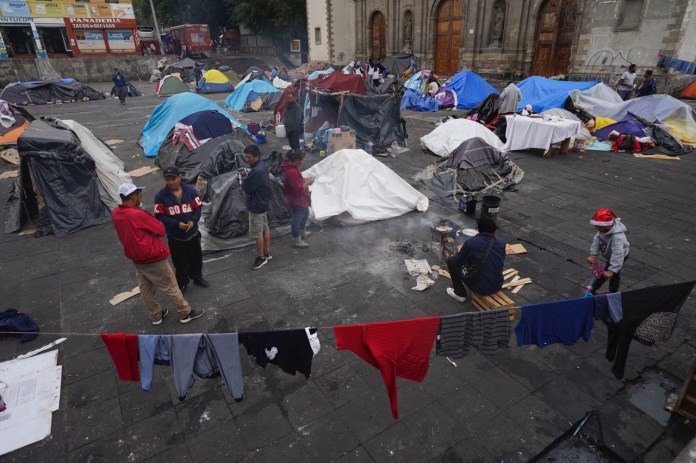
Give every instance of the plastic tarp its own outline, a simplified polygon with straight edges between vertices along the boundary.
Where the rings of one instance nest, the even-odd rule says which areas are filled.
[[[142,96],[142,93],[135,88],[130,82],[126,82],[126,96],[129,97],[127,96],[133,97]],[[113,86],[111,91],[111,95],[115,95],[116,93],[116,86]]]
[[[424,112],[438,112],[441,103],[435,98],[423,95],[414,90],[406,89],[402,98],[400,109],[403,110],[408,110]]]
[[[139,143],[143,146],[145,157],[156,157],[160,147],[169,132],[179,121],[192,114],[199,111],[210,110],[217,111],[228,119],[237,127],[242,127],[241,123],[217,104],[210,100],[194,93],[189,92],[175,95],[166,100],[154,109],[140,135]]]
[[[457,95],[457,108],[462,109],[470,109],[476,107],[491,94],[498,94],[500,93],[484,79],[474,72],[467,70],[463,70],[454,75],[447,84],[448,89],[454,91]]]
[[[332,92],[350,92],[355,94],[366,95],[367,91],[365,87],[365,82],[360,75],[352,74],[343,74],[340,72],[331,72],[333,73],[326,74],[312,81],[311,85],[316,88],[326,90]]]
[[[276,124],[280,124],[284,119],[287,103],[289,93],[294,93],[299,96],[299,104],[305,100],[305,96],[309,86],[308,80],[304,79],[298,79],[297,81],[283,90],[280,100],[277,103],[274,109],[274,119]]]
[[[347,213],[355,219],[363,221],[382,220],[400,216],[412,210],[425,211],[429,204],[427,197],[416,190],[407,182],[381,162],[362,150],[343,149],[336,152],[303,172],[303,176],[312,176],[315,180],[311,188],[312,208],[316,220],[321,220]]]
[[[440,103],[440,108],[453,108],[457,107],[458,103],[458,96],[454,91],[447,88],[447,85],[441,86],[433,97]]]
[[[693,109],[687,104],[667,95],[657,94],[636,98],[626,101],[612,102],[608,101],[602,96],[594,96],[590,93],[576,91],[571,94],[572,101],[575,106],[595,116],[609,117],[615,120],[621,120],[629,112],[634,114],[650,122],[659,121],[672,132],[677,135],[682,142],[689,143],[696,143],[696,119]]]
[[[252,139],[239,129],[235,129],[236,132],[214,138],[190,153],[186,152],[175,160],[175,166],[184,172],[183,176],[184,180],[190,183],[195,183],[198,177],[208,180],[235,169],[243,155],[243,149],[253,143]]]
[[[204,73],[197,86],[197,91],[201,93],[218,93],[231,92],[234,90],[234,86],[229,80],[225,74],[217,70],[209,70]]]
[[[292,82],[286,81],[276,76],[276,77],[273,78],[272,83],[273,86],[279,89],[284,89],[292,85]]]
[[[404,85],[405,88],[415,90],[419,90],[423,79],[424,79],[423,75],[423,71],[417,71],[414,75],[407,79]],[[430,71],[425,71],[428,72]]]
[[[552,108],[542,113],[550,116],[558,116],[565,119],[576,120],[582,122],[578,116],[567,110],[562,108]],[[592,137],[592,135],[588,129],[583,125],[581,129],[582,137],[589,141]]]
[[[257,66],[250,66],[244,74],[244,79],[251,81],[259,79],[263,80],[268,83],[268,81],[265,75],[265,71],[261,67]]]
[[[196,80],[194,70],[196,64],[191,58],[185,58],[169,66],[163,71],[163,75],[179,74],[180,78],[185,82],[193,82]]]
[[[91,157],[95,164],[96,173],[99,181],[99,190],[101,201],[111,209],[122,203],[118,191],[120,184],[131,182],[131,178],[125,170],[125,164],[98,138],[91,131],[80,124],[72,120],[62,120],[61,122],[76,134],[80,141],[83,149]]]
[[[65,78],[51,80],[39,81],[19,82],[8,84],[0,94],[0,98],[10,103],[19,105],[38,104],[46,104],[50,102],[61,101],[61,102],[80,101],[84,98],[88,98],[90,100],[103,99],[104,95],[101,93],[73,78]]]
[[[572,91],[578,90],[580,91],[588,89],[598,84],[596,81],[583,82],[573,81],[559,81],[537,76],[533,76],[523,80],[516,85],[522,94],[522,99],[518,106],[518,111],[522,111],[527,104],[531,104],[534,111],[539,113],[551,108],[558,107],[563,107],[566,100]]]
[[[22,196],[18,211],[14,208],[10,208],[13,215],[6,224],[6,232],[19,231],[28,217],[25,215],[28,211],[30,216],[45,214],[49,220],[45,221],[39,220],[36,234],[43,235],[53,232],[58,237],[95,225],[103,223],[109,219],[109,211],[100,198],[95,162],[82,147],[81,142],[74,132],[66,128],[62,128],[46,120],[34,120],[18,141],[18,150],[20,157],[20,172],[17,180]],[[45,205],[45,212],[38,210],[38,203],[34,191],[34,186],[39,191]]]
[[[19,137],[34,119],[26,110],[15,106],[5,101],[0,100],[0,145],[15,145]]]
[[[308,77],[307,79],[311,81],[317,79],[319,76],[329,74],[335,72],[335,69],[332,67],[329,68],[324,70],[316,70],[311,73]]]
[[[398,77],[400,77],[415,64],[416,59],[415,55],[408,53],[398,53],[393,55],[384,57],[380,63],[388,72]]]
[[[616,131],[620,134],[625,135],[631,135],[637,137],[641,137],[650,136],[650,132],[645,126],[635,119],[635,117],[627,113],[622,120],[616,122],[616,123],[605,126],[601,129],[595,130],[594,135],[600,140],[604,141],[609,140],[609,135],[612,131]]]
[[[282,93],[271,84],[263,80],[255,79],[241,84],[235,89],[233,93],[228,96],[225,101],[225,107],[230,108],[235,111],[242,111],[247,101],[248,97],[251,92],[254,92],[260,95],[271,93]]]
[[[438,126],[431,132],[420,139],[422,145],[438,156],[442,157],[446,157],[465,141],[477,137],[483,139],[487,144],[500,151],[504,151],[504,144],[494,133],[479,123],[464,119],[451,119]]]

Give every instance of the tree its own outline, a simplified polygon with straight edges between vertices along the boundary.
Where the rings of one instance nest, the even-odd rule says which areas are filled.
[[[306,38],[307,34],[306,9],[306,0],[224,0],[232,12],[232,18],[235,23],[242,24],[256,34],[270,35],[276,43],[287,42],[291,39]]]
[[[208,24],[211,34],[211,38],[216,38],[223,27],[230,26],[231,12],[225,0],[197,0],[193,2],[186,0],[152,0],[160,28],[165,28],[182,24]],[[150,4],[150,0],[133,0],[133,5],[138,23],[142,25],[154,25]]]

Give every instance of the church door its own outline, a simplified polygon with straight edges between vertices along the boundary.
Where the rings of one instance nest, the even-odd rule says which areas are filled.
[[[460,38],[462,23],[462,11],[461,0],[442,0],[438,8],[436,18],[436,42],[435,65],[435,73],[439,75],[448,76],[456,74],[459,70],[459,58]]]
[[[372,15],[371,30],[371,57],[378,60],[386,56],[386,24],[384,15],[378,11]]]
[[[548,0],[541,9],[533,66],[533,74],[547,77],[562,74],[567,74],[569,70],[573,40],[576,22],[577,0]]]

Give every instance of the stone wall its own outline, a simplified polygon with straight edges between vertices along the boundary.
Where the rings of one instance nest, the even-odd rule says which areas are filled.
[[[112,70],[119,67],[130,81],[149,80],[152,70],[156,67],[157,58],[145,56],[109,56],[107,57],[72,58],[56,58],[50,59],[50,64],[61,77],[73,77],[85,83],[96,82],[110,82]],[[38,80],[39,76],[34,59],[11,59],[0,61],[0,87],[12,82]],[[179,57],[173,56],[168,56],[169,64],[177,61]]]

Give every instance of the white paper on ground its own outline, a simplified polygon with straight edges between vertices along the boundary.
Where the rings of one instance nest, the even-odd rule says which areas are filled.
[[[413,276],[424,274],[422,275],[428,275],[431,273],[431,269],[426,259],[417,260],[415,259],[405,259],[404,262],[410,275]]]

